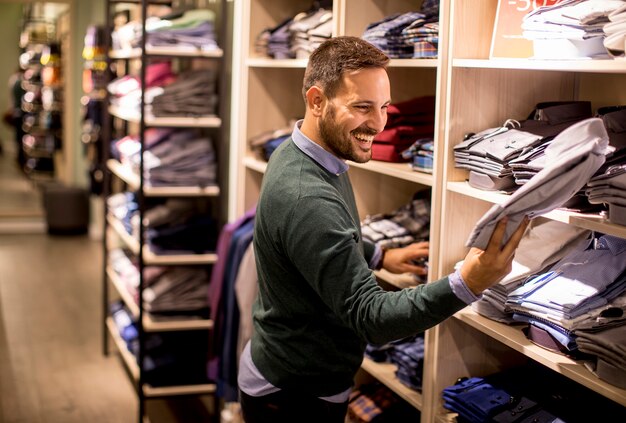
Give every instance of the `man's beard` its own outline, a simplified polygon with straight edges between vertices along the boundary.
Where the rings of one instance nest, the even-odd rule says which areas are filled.
[[[324,143],[335,155],[344,160],[350,160],[359,163],[364,163],[369,161],[372,154],[371,149],[365,158],[356,154],[354,150],[355,148],[350,137],[346,138],[343,134],[342,128],[335,123],[335,110],[334,106],[330,105],[325,115],[320,119],[319,128],[321,138]],[[373,133],[365,129],[359,132],[369,133]]]

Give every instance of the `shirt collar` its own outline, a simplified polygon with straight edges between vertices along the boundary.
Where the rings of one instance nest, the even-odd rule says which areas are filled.
[[[300,129],[303,120],[300,120],[295,123],[292,138],[296,146],[304,153],[315,161],[325,169],[325,170],[338,176],[339,175],[346,172],[349,168],[347,163],[326,150],[303,134]]]

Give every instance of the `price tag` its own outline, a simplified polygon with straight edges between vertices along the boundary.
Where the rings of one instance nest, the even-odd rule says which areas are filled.
[[[524,16],[539,7],[546,6],[553,6],[562,0],[499,0],[495,20],[490,53],[490,58],[528,58],[533,56],[533,46],[532,41],[523,38],[521,25]]]

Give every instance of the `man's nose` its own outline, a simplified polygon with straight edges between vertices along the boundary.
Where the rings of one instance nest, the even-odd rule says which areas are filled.
[[[386,110],[376,110],[371,113],[370,120],[370,127],[375,130],[379,133],[383,130],[386,124],[387,120],[387,115]]]

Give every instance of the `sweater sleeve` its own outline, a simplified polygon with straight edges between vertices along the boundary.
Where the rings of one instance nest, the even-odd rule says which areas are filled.
[[[370,269],[374,269],[378,262],[380,258],[380,252],[378,257],[375,257],[376,249],[376,245],[368,240],[363,240],[364,257],[368,264]]]
[[[453,292],[447,278],[411,289],[392,292],[381,290],[362,252],[358,228],[341,200],[330,196],[311,196],[299,200],[293,207],[288,228],[283,234],[283,241],[288,247],[290,258],[304,279],[317,294],[323,303],[332,310],[333,314],[351,328],[367,343],[380,344],[415,334],[434,326],[465,306]]]

